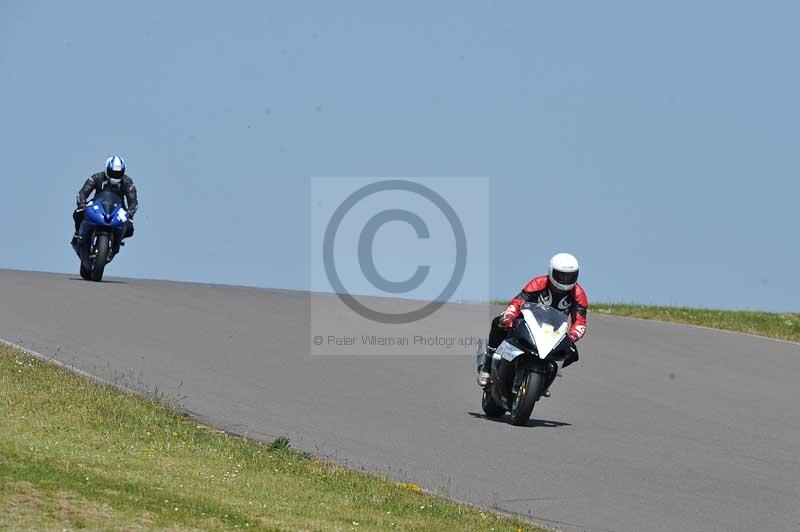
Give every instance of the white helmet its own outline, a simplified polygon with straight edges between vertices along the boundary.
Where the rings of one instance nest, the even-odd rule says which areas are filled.
[[[551,284],[560,291],[570,291],[576,285],[579,273],[579,265],[576,257],[568,253],[558,253],[551,258],[549,265],[549,279]]]
[[[114,186],[119,185],[125,173],[125,163],[121,156],[113,155],[106,160],[105,175]]]

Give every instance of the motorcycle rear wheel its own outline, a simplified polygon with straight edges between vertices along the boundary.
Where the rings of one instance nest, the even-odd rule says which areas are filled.
[[[110,252],[110,242],[108,234],[101,234],[97,236],[96,243],[96,252],[92,266],[91,275],[91,280],[97,282],[101,281],[104,273],[104,269],[108,261],[108,257]]]
[[[530,418],[532,412],[536,402],[540,397],[544,390],[544,378],[541,374],[533,372],[529,372],[523,379],[516,397],[512,405],[511,418],[511,423],[518,426],[526,424]]]
[[[82,265],[81,263],[80,268],[80,275],[82,279],[86,280],[90,280],[91,276],[90,270],[89,270]]]
[[[492,418],[496,418],[500,417],[504,414],[506,410],[496,402],[488,391],[484,390],[482,400],[482,408],[487,417]]]

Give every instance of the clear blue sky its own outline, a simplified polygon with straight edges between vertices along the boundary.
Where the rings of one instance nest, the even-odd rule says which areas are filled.
[[[558,250],[573,250],[583,262],[583,280],[591,299],[797,311],[800,298],[800,216],[797,209],[800,143],[800,2],[549,2],[528,0],[481,2],[15,2],[0,2],[0,174],[5,194],[0,216],[0,267],[77,272],[77,261],[68,244],[76,188],[114,151],[124,155],[141,194],[138,235],[110,270],[112,274],[296,288],[308,287],[310,176],[489,176],[492,180],[491,198],[475,198],[476,207],[491,210],[491,295],[508,298]],[[527,210],[548,213],[563,229],[529,239],[531,248],[517,250]],[[520,219],[519,226],[508,226],[509,212]]]

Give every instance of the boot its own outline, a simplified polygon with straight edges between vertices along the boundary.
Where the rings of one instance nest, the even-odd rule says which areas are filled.
[[[479,371],[478,375],[477,382],[480,387],[484,387],[489,384],[491,377],[491,369],[492,359],[495,349],[487,346],[484,355],[483,363]]]

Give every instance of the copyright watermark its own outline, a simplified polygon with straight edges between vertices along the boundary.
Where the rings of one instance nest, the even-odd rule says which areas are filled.
[[[322,354],[343,346],[365,354],[372,350],[400,353],[418,350],[435,352],[444,346],[412,341],[416,337],[467,337],[480,331],[444,331],[438,335],[438,329],[458,327],[447,314],[456,302],[485,301],[488,297],[489,184],[486,178],[321,178],[311,180],[311,222],[310,226],[311,290],[321,295],[311,297],[311,352]],[[407,342],[362,342],[361,337],[408,338]],[[371,335],[358,334],[355,329],[364,330],[365,322],[384,328]],[[358,338],[358,342],[329,342],[328,338]]]
[[[475,336],[425,336],[421,335],[403,336],[385,336],[366,333],[361,335],[329,335],[325,337],[318,335],[313,337],[314,344],[318,346],[354,346],[359,345],[371,347],[416,347],[452,349],[461,348],[476,348],[483,338]]]

